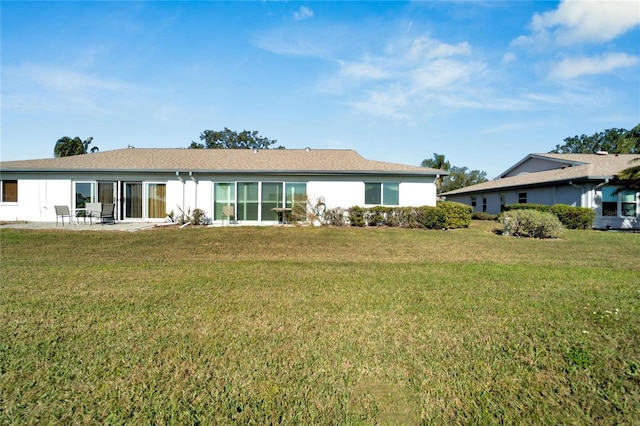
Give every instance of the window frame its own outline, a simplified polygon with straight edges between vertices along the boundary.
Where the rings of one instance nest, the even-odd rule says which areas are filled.
[[[400,182],[365,182],[364,204],[370,206],[380,205],[383,206],[400,206]],[[392,201],[388,199],[392,197]]]
[[[86,207],[86,203],[92,203],[96,202],[97,198],[97,182],[94,180],[74,180],[73,183],[74,192],[73,193],[73,209],[78,209]],[[90,193],[87,200],[85,197],[85,194],[80,194],[78,191],[78,185],[89,185],[90,189]],[[83,198],[79,200],[79,193]]]
[[[600,201],[601,199],[600,213],[602,217],[618,217],[622,218],[633,217],[637,217],[638,213],[638,196],[636,190],[620,190],[620,192],[616,193],[620,188],[613,186],[603,186],[600,191]],[[624,198],[630,195],[633,197],[633,201],[626,201]]]
[[[17,179],[2,179],[0,182],[0,202],[5,204],[12,203],[17,203],[19,198],[19,184]],[[6,200],[7,194],[7,190],[6,186],[9,184],[15,184],[15,191],[10,191],[10,194],[15,193],[15,199]]]
[[[167,214],[167,207],[166,203],[167,199],[167,182],[158,182],[150,181],[145,183],[145,191],[143,195],[145,201],[144,205],[146,209],[144,213],[147,219],[162,219],[166,218]],[[164,208],[158,210],[165,210],[162,212],[162,216],[151,216],[151,211],[159,208],[157,207],[152,208],[151,204],[152,200],[151,195],[151,189],[156,186],[160,186],[164,187],[164,199],[158,202],[164,204]]]
[[[526,192],[519,192],[517,193],[518,199],[518,204],[527,204],[528,202],[528,193]]]

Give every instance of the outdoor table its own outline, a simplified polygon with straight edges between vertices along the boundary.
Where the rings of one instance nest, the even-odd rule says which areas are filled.
[[[279,223],[283,223],[283,224],[287,223],[286,217],[288,212],[289,214],[292,210],[292,208],[286,208],[283,207],[279,208],[272,208],[271,210],[277,213],[278,215],[278,219]]]
[[[86,220],[87,208],[76,208],[75,210],[74,208],[74,213],[76,220],[76,225],[80,224],[79,223],[79,213],[83,213],[83,216],[82,216],[85,223],[86,223]]]

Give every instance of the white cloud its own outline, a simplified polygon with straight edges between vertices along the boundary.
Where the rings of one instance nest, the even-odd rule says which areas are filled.
[[[508,64],[513,62],[517,60],[517,56],[515,53],[511,52],[508,52],[504,54],[501,62],[503,64]]]
[[[129,96],[133,93],[139,92],[140,88],[130,84],[111,79],[89,74],[70,68],[40,64],[27,64],[17,67],[3,67],[3,77],[10,85],[18,90],[6,90],[4,96],[3,109],[28,110],[61,111],[92,112],[96,113],[105,111],[107,100],[118,99],[125,93]]]
[[[34,65],[29,65],[22,68],[26,77],[41,85],[44,89],[65,92],[76,92],[88,89],[93,89],[119,92],[128,90],[131,86],[111,79],[106,79],[82,73],[72,69],[57,67]]]
[[[302,20],[307,19],[313,17],[314,14],[313,10],[310,9],[304,6],[301,6],[299,10],[295,12],[294,13],[294,19],[297,20]]]
[[[578,43],[599,43],[609,41],[630,30],[640,24],[640,3],[636,0],[596,1],[575,1],[563,0],[556,10],[534,15],[531,22],[530,27],[533,33],[531,36],[520,36],[513,41],[514,45],[540,44],[552,41],[562,45],[570,45]]]
[[[554,66],[550,72],[550,77],[556,79],[566,79],[575,78],[584,75],[591,75],[607,73],[619,68],[634,66],[640,63],[640,57],[631,55],[624,53],[609,53],[594,57],[580,57],[566,58]]]
[[[475,97],[465,87],[467,83],[480,77],[486,71],[486,65],[481,61],[472,58],[472,47],[466,42],[450,44],[425,36],[414,38],[403,38],[390,42],[384,51],[376,55],[367,54],[349,61],[341,60],[339,73],[330,80],[329,88],[336,94],[352,97],[346,103],[357,109],[370,113],[404,119],[420,114],[429,115],[428,111],[436,105],[455,107],[474,107],[482,103],[469,98]]]

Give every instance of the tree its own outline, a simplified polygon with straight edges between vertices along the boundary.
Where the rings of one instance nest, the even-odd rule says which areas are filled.
[[[640,158],[638,158],[632,161],[639,164],[625,169],[618,174],[618,183],[621,187],[620,186],[619,192],[625,190],[631,190],[640,191]]]
[[[200,134],[200,139],[204,143],[198,143],[193,141],[189,147],[191,149],[268,149],[277,143],[277,140],[271,140],[265,137],[259,136],[258,131],[250,131],[244,130],[239,133],[231,130],[225,127],[223,131],[218,131],[206,130]],[[275,149],[284,149],[284,146],[279,146]]]
[[[433,158],[423,160],[420,167],[427,167],[449,171],[449,175],[444,177],[440,176],[436,183],[438,193],[445,192],[487,181],[486,175],[486,171],[474,170],[469,171],[468,167],[463,167],[451,166],[449,161],[445,161],[445,155],[434,153]]]
[[[421,162],[421,167],[438,169],[445,170],[449,170],[451,166],[449,161],[445,161],[445,155],[434,153],[432,159],[426,159]],[[441,192],[443,183],[443,177],[439,176],[436,183],[437,192]]]
[[[595,153],[599,151],[604,151],[621,154],[630,153],[640,153],[640,123],[630,131],[622,128],[614,128],[595,133],[591,136],[586,135],[569,137],[564,139],[565,144],[556,146],[550,153]]]
[[[93,140],[93,136],[83,141],[78,136],[72,139],[68,136],[64,136],[57,141],[54,147],[54,157],[63,157],[83,154],[87,154],[89,151],[89,146]],[[94,146],[90,151],[94,153],[99,151],[99,148]]]
[[[485,171],[477,170],[469,170],[468,167],[460,167],[454,166],[449,169],[449,175],[444,178],[442,188],[442,192],[446,192],[488,181]]]

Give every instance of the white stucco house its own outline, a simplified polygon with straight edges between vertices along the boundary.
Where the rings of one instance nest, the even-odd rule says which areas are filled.
[[[563,204],[594,209],[596,213],[594,228],[603,229],[640,229],[640,194],[634,191],[617,192],[616,179],[619,172],[638,164],[632,161],[640,158],[640,154],[611,154],[602,152],[595,154],[530,154],[493,180],[441,194],[446,200],[459,202],[472,206],[474,210],[496,214],[501,212],[506,204],[531,203],[550,205]]]
[[[67,205],[72,212],[91,202],[114,203],[116,220],[127,221],[166,222],[168,212],[203,210],[209,222],[223,221],[224,206],[233,206],[237,221],[243,224],[269,224],[278,222],[278,209],[290,207],[297,196],[306,195],[312,204],[322,199],[326,208],[381,205],[398,206],[436,205],[436,179],[446,171],[413,166],[368,160],[352,150],[278,149],[257,150],[243,149],[150,149],[129,148],[68,157],[0,162],[0,221],[56,221],[55,205]]]

